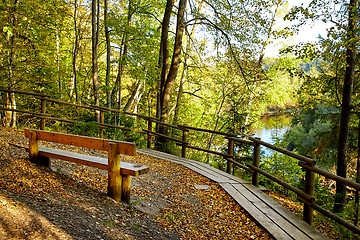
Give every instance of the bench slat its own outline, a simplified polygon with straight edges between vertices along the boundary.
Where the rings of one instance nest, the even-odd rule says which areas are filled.
[[[30,131],[36,131],[37,135],[37,140],[40,140],[53,142],[82,147],[95,149],[100,150],[108,151],[108,142],[114,142],[119,143],[119,153],[134,156],[136,152],[136,147],[134,143],[112,140],[96,138],[91,137],[74,135],[70,134],[58,133],[46,131],[41,131],[28,129],[24,129],[25,135],[28,139],[30,135]]]
[[[82,154],[74,152],[65,151],[65,150],[56,149],[40,146],[39,147],[39,154],[42,156],[59,159],[80,164],[89,166],[101,169],[108,170],[108,159],[106,158],[99,157]],[[120,163],[121,168],[120,173],[123,175],[138,176],[149,172],[149,167],[140,164],[136,164],[125,162]],[[28,151],[28,148],[25,149]]]

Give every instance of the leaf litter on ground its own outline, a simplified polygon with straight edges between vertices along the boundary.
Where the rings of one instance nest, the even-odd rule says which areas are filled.
[[[133,156],[122,156],[123,161],[145,164],[151,168],[150,173],[132,179],[131,204],[118,203],[106,196],[107,180],[107,171],[54,159],[51,160],[51,169],[40,167],[28,161],[28,155],[24,150],[13,145],[27,146],[28,142],[22,131],[10,128],[0,128],[0,220],[0,234],[7,239],[163,239],[273,239],[270,235],[263,229],[217,184],[195,172],[175,163],[140,154]],[[61,149],[93,155],[107,157],[105,152],[59,144],[42,142],[41,144]],[[199,185],[208,187],[198,189]]]

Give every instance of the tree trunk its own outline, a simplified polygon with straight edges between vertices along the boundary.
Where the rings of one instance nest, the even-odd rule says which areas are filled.
[[[184,16],[186,5],[186,0],[180,0],[177,18],[176,34],[172,60],[168,75],[162,89],[161,108],[161,114],[160,118],[164,121],[166,121],[168,117],[170,102],[171,92],[176,79],[180,63],[181,63],[181,56],[182,40],[185,27],[185,23]]]
[[[165,121],[161,118],[162,114],[163,90],[165,85],[169,64],[169,50],[168,35],[169,31],[170,21],[172,10],[175,0],[167,0],[164,15],[161,26],[162,30],[161,29],[161,34],[159,54],[159,58],[158,67],[160,75],[160,79],[158,82],[157,104],[156,105],[156,117],[161,119],[161,121]],[[155,147],[160,150],[165,148],[162,144],[167,142],[165,138],[158,137],[156,143]],[[164,126],[156,124],[156,131],[162,133],[166,132],[166,128]]]
[[[157,105],[157,117],[160,118],[162,114],[161,102],[162,102],[163,89],[165,85],[169,63],[169,48],[168,37],[170,21],[174,0],[167,0],[164,16],[162,23],[162,28],[160,44],[159,61],[160,77],[159,86],[158,84],[159,89]]]
[[[118,70],[117,75],[114,86],[111,96],[112,96],[112,103],[115,107],[116,103],[116,98],[117,100],[117,107],[120,111],[122,103],[121,102],[121,89],[122,89],[121,85],[123,72],[124,66],[124,62],[126,58],[127,48],[126,44],[124,49],[124,51],[122,47],[120,50],[120,54],[118,62]]]
[[[185,57],[184,61],[183,65],[183,69],[182,74],[180,80],[179,88],[176,100],[176,102],[174,114],[173,123],[176,124],[178,123],[178,119],[179,117],[181,100],[183,95],[183,85],[184,85],[187,74],[188,66],[187,61],[188,59],[189,58]],[[196,25],[198,21],[198,19],[196,19],[188,38],[189,39],[186,44],[186,52],[184,55],[186,56],[187,54],[190,50],[191,42],[191,40],[195,32]],[[199,4],[198,11],[199,13],[203,5],[204,1],[201,1]]]
[[[72,51],[72,74],[69,90],[70,88],[70,92],[69,94],[71,99],[73,99],[75,94],[75,102],[78,102],[77,83],[77,71],[76,66],[77,62],[78,46],[79,45],[78,40],[77,20],[77,1],[75,0],[74,5],[74,18],[73,16],[74,24],[74,37]]]
[[[357,141],[358,147],[357,155],[356,174],[356,182],[359,183],[360,183],[360,115],[358,112],[358,119],[359,123],[358,128],[358,137]],[[354,225],[358,226],[359,210],[359,203],[360,197],[359,195],[360,191],[357,189],[356,188],[355,195],[355,207],[354,212],[355,210],[354,219]]]
[[[58,86],[60,95],[60,99],[63,99],[63,87],[61,74],[61,70],[60,57],[61,59],[60,50],[60,42],[59,27],[58,20],[57,18],[55,24],[56,30],[55,28],[56,40],[56,45],[57,63],[58,81]],[[56,3],[56,1],[54,1],[55,8],[56,12],[57,15],[58,13],[58,9]]]
[[[137,82],[135,89],[133,90],[131,95],[124,108],[123,111],[127,111],[126,112],[130,111],[131,108],[135,102],[142,94],[141,92],[144,84],[145,84],[144,80],[139,79]]]
[[[211,130],[215,131],[218,131],[218,127],[223,106],[228,95],[229,94],[225,94],[226,89],[224,87],[222,90],[222,99],[218,109],[216,112],[216,120],[214,128]],[[215,140],[215,133],[212,133],[210,137],[209,141],[207,145],[207,149],[210,150],[214,140]],[[210,153],[207,153],[205,158],[208,163],[210,162]]]
[[[184,80],[186,76],[187,72],[187,64],[185,59],[184,66],[181,77],[178,91],[177,95],[175,108],[173,120],[173,124],[177,124],[178,122],[179,115],[180,111],[180,105],[183,93],[183,87],[185,80]],[[174,129],[173,129],[174,131],[176,130]]]
[[[172,60],[170,68],[166,78],[163,78],[163,74],[166,74],[167,67],[167,62],[168,56],[165,55],[169,53],[166,49],[168,45],[168,40],[163,39],[163,34],[162,37],[161,42],[164,42],[162,59],[163,61],[161,78],[160,101],[159,107],[160,113],[160,121],[167,123],[169,115],[171,95],[172,89],[176,79],[180,63],[181,63],[181,55],[182,41],[185,25],[184,15],[186,7],[186,0],[180,0],[179,5],[177,17],[177,21],[175,41]],[[158,140],[158,147],[164,149],[162,150],[168,151],[166,144],[167,144],[167,139],[159,137]],[[163,125],[159,125],[159,133],[166,135],[167,133],[167,128]],[[165,28],[164,23],[168,25],[167,21],[166,14],[164,15],[163,28]],[[172,6],[172,0],[167,0],[170,1]],[[168,2],[166,7],[168,8]],[[167,32],[165,35],[167,38]]]
[[[134,113],[138,113],[138,109],[139,103],[145,91],[145,80],[146,79],[142,80],[141,88],[138,91],[135,97],[135,100]],[[135,118],[135,123],[138,123],[137,119],[139,118]]]
[[[123,73],[125,66],[127,56],[128,48],[128,35],[129,35],[127,31],[125,31],[123,36],[122,39],[120,50],[120,54],[118,62],[118,71],[115,83],[115,85],[112,91],[112,101],[114,105],[116,97],[118,100],[118,108],[120,111],[122,106],[121,97],[121,91],[122,89],[121,85]],[[131,21],[133,12],[132,7],[132,0],[129,1],[128,9],[127,26],[130,26]]]
[[[280,5],[280,2],[278,2],[274,11],[272,15],[271,22],[268,29],[267,30],[266,34],[266,39],[263,43],[262,46],[257,63],[258,65],[258,71],[262,71],[263,57],[264,59],[265,54],[265,50],[266,48],[269,44],[271,37],[273,34],[273,30],[275,23],[275,21],[278,16],[279,9]],[[251,91],[247,105],[249,105],[247,107],[248,111],[245,117],[243,125],[246,126],[249,124],[250,116],[252,105],[257,96],[256,91],[257,93],[258,82],[260,79],[260,73],[256,73],[256,78],[252,86],[252,90],[249,86],[247,91]]]
[[[108,1],[106,0],[104,0],[104,19],[105,29],[106,49],[106,81],[105,79],[106,85],[107,108],[111,108],[111,96],[110,77],[111,67],[110,62],[111,58],[110,33],[108,26],[107,14],[108,8]]]
[[[337,169],[337,175],[346,178],[347,166],[347,151],[348,147],[349,127],[351,111],[352,107],[351,104],[355,70],[356,40],[356,22],[357,18],[356,14],[357,10],[358,2],[357,0],[350,0],[349,9],[348,31],[347,32],[348,43],[346,55],[346,70],[344,78],[341,115],[340,123],[339,144],[338,148]],[[336,185],[336,189],[335,202],[333,210],[336,213],[343,212],[346,202],[346,185],[345,185],[337,181]]]
[[[98,106],[100,105],[99,98],[100,98],[99,89],[98,68],[98,63],[97,59],[98,51],[99,27],[99,4],[97,0],[92,0],[92,79],[93,83],[94,103],[97,107]],[[99,111],[95,111],[95,116],[96,122],[100,122],[100,115]]]
[[[10,43],[10,50],[8,55],[9,61],[9,69],[8,67],[9,75],[9,89],[13,89],[16,83],[16,68],[17,54],[17,50],[16,39],[17,33],[15,32],[17,28],[17,8],[18,2],[19,1],[15,0],[11,15],[11,20],[10,18],[11,23],[13,26],[13,33],[10,37],[8,34],[8,40]],[[17,117],[15,111],[10,111],[12,112],[6,112],[7,125],[12,127],[16,127],[16,121]],[[7,100],[7,107],[11,109],[16,109],[16,103],[15,94],[13,93],[9,93]]]

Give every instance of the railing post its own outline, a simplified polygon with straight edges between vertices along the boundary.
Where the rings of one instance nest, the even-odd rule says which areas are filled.
[[[228,141],[228,154],[232,156],[233,158],[234,152],[234,140],[229,138]],[[227,173],[232,174],[232,162],[228,160],[227,161]]]
[[[182,129],[183,134],[182,137],[182,155],[180,155],[184,158],[186,158],[186,146],[188,145],[187,138],[187,134],[189,130],[184,127]]]
[[[44,114],[46,113],[46,98],[42,97],[40,98],[41,102],[41,113]],[[46,121],[45,118],[44,119],[42,115],[41,119],[40,128],[41,130],[45,130]]]
[[[306,169],[305,172],[305,192],[311,196],[312,197],[314,196],[315,186],[315,173],[309,169]],[[310,225],[312,225],[313,221],[313,210],[308,204],[304,203],[303,218],[303,220],[309,224]],[[316,164],[307,164],[310,165],[312,167]],[[312,200],[308,199],[308,201],[312,202]]]
[[[259,167],[260,163],[260,144],[255,142],[254,148],[253,159],[253,166],[258,167]],[[259,173],[255,171],[254,171],[252,175],[252,183],[253,185],[258,187],[259,185]],[[261,140],[260,138],[256,138],[254,139]]]
[[[150,133],[152,130],[152,121],[149,117],[148,121],[148,125],[147,140],[147,148],[150,149],[151,149],[152,142],[151,139],[151,133]]]
[[[100,109],[100,123],[103,124],[104,124],[104,111],[101,111]],[[102,139],[103,137],[103,132],[104,130],[102,126],[100,126],[100,135]]]

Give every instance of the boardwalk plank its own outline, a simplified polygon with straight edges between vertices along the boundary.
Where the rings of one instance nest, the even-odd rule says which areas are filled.
[[[192,170],[196,171],[201,174],[209,178],[214,181],[219,183],[221,182],[225,182],[236,183],[245,182],[245,181],[228,174],[220,170],[216,169],[212,167],[207,164],[192,160],[179,157],[165,153],[152,151],[142,149],[137,151],[140,153],[144,153],[158,158],[164,158],[170,161],[180,164],[184,165],[185,164]]]
[[[244,186],[240,184],[233,184],[233,187],[243,194],[248,200],[249,201],[254,205],[262,212],[268,216],[271,220],[282,228],[285,232],[290,233],[291,233],[295,240],[302,240],[311,239],[302,231],[295,226],[280,214],[278,212],[274,211],[273,207],[262,199],[257,196],[258,194],[262,194],[260,190],[253,192],[248,189]]]
[[[307,233],[306,234],[312,239],[317,240],[323,240],[328,239],[320,233],[315,229],[307,224],[307,223],[291,212],[286,209],[275,201],[275,200],[264,193],[260,191],[254,186],[250,184],[251,185],[242,185],[252,191],[258,191],[257,196],[263,200],[265,202],[269,204],[274,211],[276,211],[287,219],[294,224],[298,228],[302,231]]]
[[[281,240],[285,240],[294,239],[275,223],[266,215],[262,212],[256,207],[252,204],[249,204],[249,200],[242,194],[230,184],[228,183],[221,183],[220,185],[222,186],[224,190],[230,194],[230,196],[232,196],[234,200],[238,202],[240,206],[244,208],[255,220],[259,224],[271,234],[275,239]]]
[[[292,213],[287,210],[270,197],[263,193],[260,189],[245,181],[218,169],[216,169],[207,164],[200,162],[164,153],[149,149],[138,149],[137,151],[140,153],[180,164],[218,183],[225,191],[261,225],[265,229],[276,239],[289,239],[300,240],[313,239],[320,240],[327,239],[317,231]]]

